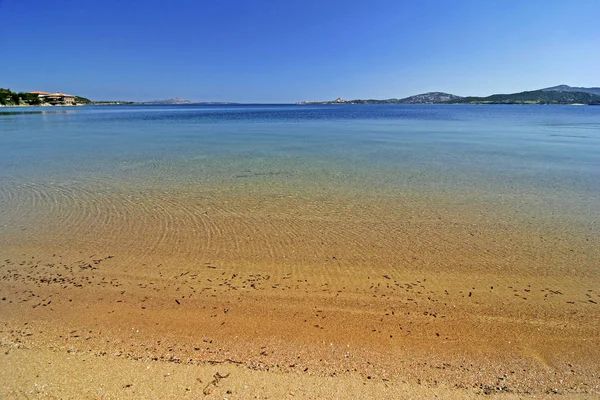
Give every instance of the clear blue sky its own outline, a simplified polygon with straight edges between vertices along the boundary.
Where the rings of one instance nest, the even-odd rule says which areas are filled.
[[[19,91],[42,90],[72,93],[95,99],[153,100],[177,96],[198,101],[279,102],[344,98],[382,98],[401,97],[429,91],[443,91],[461,95],[483,95],[531,90],[563,83],[580,86],[600,86],[600,0],[441,1],[413,0],[213,0],[97,0],[0,0],[0,55],[0,86]]]

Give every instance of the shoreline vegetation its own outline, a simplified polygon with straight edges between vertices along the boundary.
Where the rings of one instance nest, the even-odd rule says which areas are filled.
[[[91,104],[91,100],[80,96],[73,96],[62,93],[56,93],[54,94],[42,92],[14,92],[9,89],[0,88],[0,106],[12,107],[29,106],[77,106]]]

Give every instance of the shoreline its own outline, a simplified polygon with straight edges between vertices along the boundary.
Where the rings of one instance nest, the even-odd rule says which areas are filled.
[[[0,107],[5,108],[14,108],[35,107],[73,107],[86,106],[89,104],[65,104],[55,105],[44,103],[45,104],[33,105],[23,105],[25,104],[17,105],[4,105],[0,104]]]
[[[472,398],[484,394],[520,397],[544,397],[550,394],[584,398],[599,395],[600,330],[595,322],[600,301],[598,273],[594,266],[600,244],[594,237],[539,226],[512,226],[495,214],[482,217],[476,209],[451,212],[443,202],[426,209],[413,200],[394,198],[375,205],[371,199],[355,199],[352,213],[346,213],[347,201],[310,202],[304,199],[246,197],[224,193],[219,197],[166,195],[136,199],[134,208],[119,197],[101,202],[80,201],[57,207],[54,200],[35,206],[46,218],[40,220],[33,212],[23,225],[27,203],[19,202],[17,221],[0,232],[4,252],[1,258],[0,344],[5,358],[3,374],[12,377],[2,396],[32,387],[34,372],[42,377],[34,381],[49,395],[63,398],[92,397],[104,388],[121,399],[151,396],[142,383],[151,377],[174,379],[164,387],[149,386],[158,397],[198,397],[215,372],[232,375],[218,383],[209,396],[238,398],[251,395],[289,397],[291,391],[303,398],[368,393],[392,396]],[[131,379],[121,382],[118,374],[66,390],[60,370],[70,373],[84,365],[88,368],[134,371]],[[55,362],[58,369],[41,374],[35,365]]]

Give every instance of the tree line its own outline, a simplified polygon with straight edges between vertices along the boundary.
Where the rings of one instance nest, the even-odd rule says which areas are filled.
[[[38,95],[24,92],[14,92],[9,89],[0,88],[0,105],[42,105],[43,100],[38,97]]]

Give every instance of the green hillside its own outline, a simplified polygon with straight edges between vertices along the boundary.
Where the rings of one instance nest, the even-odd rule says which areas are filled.
[[[562,84],[564,85],[560,85],[552,87],[542,89],[542,90],[547,91],[554,91],[575,92],[585,92],[600,95],[600,87],[573,87],[566,85]]]
[[[476,97],[470,96],[447,102],[453,104],[567,104],[575,104],[600,105],[600,95],[583,92],[561,91],[553,91],[538,90],[534,91],[528,91],[511,94],[497,94],[485,97]]]

